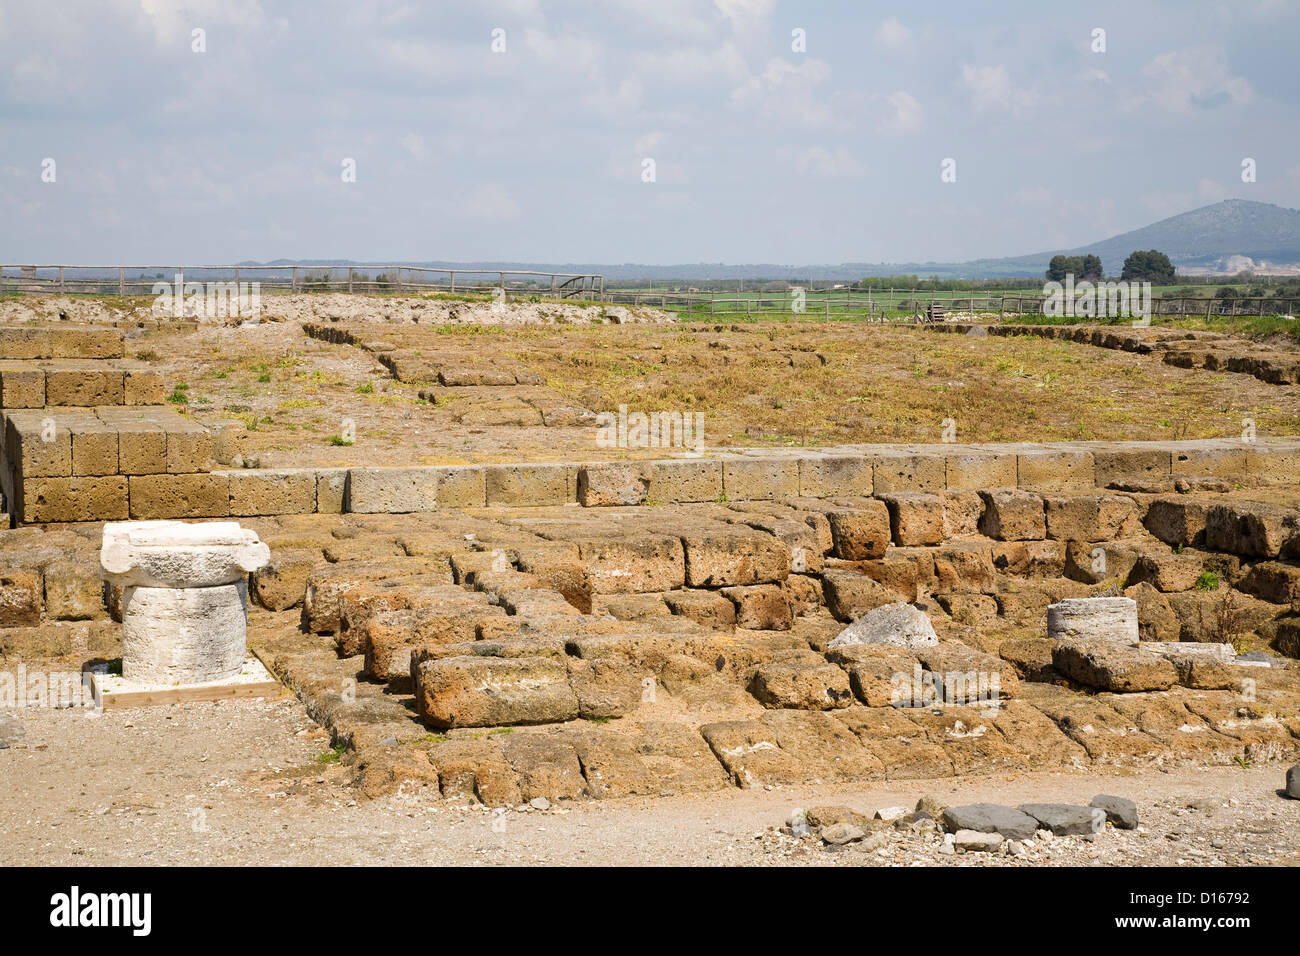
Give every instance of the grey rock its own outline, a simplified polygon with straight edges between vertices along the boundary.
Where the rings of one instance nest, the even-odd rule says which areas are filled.
[[[954,838],[954,845],[957,849],[967,851],[990,851],[999,848],[1005,839],[1000,833],[992,832],[984,832],[966,829],[956,831]]]
[[[1138,827],[1138,814],[1136,804],[1131,800],[1113,795],[1099,794],[1092,799],[1090,806],[1105,811],[1108,821],[1118,829],[1132,830]]]
[[[1274,656],[1262,651],[1250,651],[1236,656],[1234,663],[1245,666],[1264,666],[1272,668],[1286,668],[1285,662]]]
[[[871,610],[843,629],[827,646],[831,649],[848,645],[865,644],[889,644],[909,648],[937,646],[938,639],[930,620],[924,612],[909,604],[900,602],[881,606]]]
[[[538,796],[529,801],[529,805],[534,809],[544,811],[550,809],[551,803],[547,798]]]
[[[6,749],[24,733],[24,729],[21,723],[16,718],[0,715],[0,749]]]
[[[943,824],[951,831],[970,830],[986,833],[997,832],[1007,839],[1024,840],[1033,837],[1039,825],[1035,817],[1015,808],[1000,805],[980,803],[947,808],[942,813]]]
[[[1020,810],[1034,818],[1044,828],[1048,830],[1055,836],[1079,836],[1091,834],[1103,828],[1107,817],[1105,809],[1065,804],[1045,803],[1021,805]]]
[[[1054,640],[1078,637],[1131,642],[1139,641],[1139,627],[1136,601],[1127,597],[1068,598],[1047,607],[1047,635]]]
[[[828,844],[835,846],[844,845],[864,838],[865,832],[859,828],[847,823],[836,823],[822,829],[820,835],[822,840]]]
[[[1300,799],[1300,763],[1288,769],[1286,780],[1286,792],[1288,796],[1294,799]]]
[[[987,337],[989,333],[985,327],[981,325],[972,325],[965,334],[970,337]]]

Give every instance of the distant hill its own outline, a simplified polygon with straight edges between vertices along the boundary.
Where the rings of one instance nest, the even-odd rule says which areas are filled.
[[[1098,254],[1108,275],[1119,275],[1124,259],[1135,250],[1159,249],[1184,273],[1232,272],[1253,268],[1259,271],[1300,271],[1300,211],[1260,202],[1231,199],[1174,216],[1136,230],[1078,248],[1048,251],[1017,257],[972,260],[967,262],[849,263],[812,265],[695,263],[656,266],[637,264],[412,261],[386,264],[465,269],[586,273],[601,273],[609,280],[675,280],[796,279],[823,281],[847,281],[869,276],[915,275],[940,278],[1042,277],[1053,254]],[[331,260],[276,260],[267,265],[319,266]],[[367,263],[332,260],[360,266]]]
[[[1060,253],[1068,255],[1094,254],[1100,257],[1108,274],[1118,274],[1125,258],[1135,250],[1157,249],[1167,254],[1175,266],[1186,272],[1238,272],[1241,268],[1300,267],[1300,211],[1260,202],[1231,199],[1177,215],[1127,233],[1077,248],[1002,259],[978,260],[969,264],[994,275],[1041,275],[1053,255]]]

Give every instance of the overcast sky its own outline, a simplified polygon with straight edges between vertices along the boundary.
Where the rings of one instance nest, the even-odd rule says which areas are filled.
[[[1081,245],[1223,198],[1242,197],[1300,208],[1300,74],[1295,55],[1300,3],[1283,0],[1050,3],[1045,2],[795,3],[770,0],[478,0],[438,3],[115,0],[0,0],[0,261],[100,264],[188,264],[285,257],[456,261],[819,263],[970,259]],[[1256,160],[1257,182],[1240,181],[1245,157]],[[956,160],[956,183],[941,182],[943,159]],[[1105,30],[1105,52],[1093,52],[1095,29]],[[355,161],[355,182],[342,181],[348,159]],[[654,160],[654,182],[643,181],[646,159]]]

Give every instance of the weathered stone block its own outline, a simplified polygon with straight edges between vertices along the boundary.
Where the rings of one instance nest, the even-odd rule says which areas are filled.
[[[889,513],[891,532],[894,543],[900,546],[919,546],[939,544],[944,539],[944,512],[942,500],[936,495],[916,492],[891,492],[880,495]]]
[[[1166,690],[1178,681],[1176,668],[1164,658],[1135,646],[1108,639],[1069,638],[1057,641],[1053,649],[1053,668],[1067,678],[1099,690],[1120,693]]]
[[[0,627],[37,626],[41,620],[43,601],[42,575],[38,570],[11,569],[0,569]]]
[[[721,461],[682,459],[678,460],[662,460],[649,463],[651,483],[648,497],[661,504],[718,501],[723,493],[723,470]]]
[[[45,406],[45,373],[43,369],[19,367],[0,368],[0,408],[40,408]]]
[[[45,399],[48,406],[87,406],[120,405],[124,403],[123,371],[106,369],[50,367],[46,369]]]
[[[578,701],[568,682],[565,664],[546,658],[523,658],[503,659],[467,657],[424,660],[416,653],[412,659],[412,674],[418,714],[425,723],[438,728],[473,727],[548,723],[572,720],[578,716]]]
[[[195,422],[177,422],[166,425],[167,459],[167,472],[171,474],[188,474],[208,471],[212,466],[212,438],[207,429]]]
[[[113,423],[118,435],[119,472],[125,475],[161,474],[167,471],[167,435],[160,424],[122,421]]]
[[[769,535],[751,531],[723,527],[696,531],[688,528],[681,537],[684,548],[686,585],[691,588],[716,587],[781,582],[789,575],[791,567],[791,549],[783,542]]]
[[[1036,494],[1011,488],[1002,488],[979,492],[984,504],[984,511],[979,522],[979,530],[986,536],[1005,541],[1036,541],[1046,538],[1046,529],[1043,499]]]
[[[723,489],[728,498],[734,501],[792,498],[799,495],[799,473],[798,460],[794,458],[768,457],[740,458],[723,459]]]
[[[93,476],[114,475],[119,473],[118,432],[114,426],[98,422],[92,424],[71,426],[72,474],[78,476]]]
[[[899,453],[877,455],[874,460],[873,485],[875,494],[890,492],[912,491],[935,492],[945,490],[947,478],[946,471],[946,457],[942,455],[912,455]]]
[[[59,620],[87,620],[107,617],[103,596],[104,586],[98,560],[91,558],[60,558],[46,565],[44,578],[45,600],[45,614],[47,618]]]
[[[539,464],[535,465],[493,465],[484,467],[486,500],[487,506],[537,506],[566,504],[576,501],[577,470],[575,466],[560,464]]]
[[[729,587],[722,590],[723,596],[732,601],[736,608],[736,627],[764,630],[789,630],[793,621],[791,609],[784,590],[777,585],[766,584],[740,587]]]
[[[144,519],[221,517],[229,515],[229,486],[227,476],[219,473],[205,474],[180,474],[134,475],[129,478],[130,504],[130,517],[137,520]]]
[[[585,507],[642,505],[649,494],[650,483],[649,467],[641,463],[601,463],[586,465],[579,469],[577,489],[578,502]]]
[[[127,478],[121,476],[46,478],[24,480],[20,497],[21,505],[21,520],[26,523],[120,520],[128,516]]]
[[[1101,541],[1124,537],[1135,532],[1139,521],[1139,509],[1134,499],[1117,495],[1081,495],[1064,497],[1049,496],[1044,499],[1047,537],[1060,540]]]
[[[947,489],[954,491],[978,491],[991,488],[1016,487],[1018,479],[1016,455],[1009,453],[968,452],[946,456]]]
[[[309,469],[285,469],[263,470],[251,469],[213,473],[225,475],[228,480],[229,496],[229,514],[233,516],[296,514],[312,513],[315,509],[316,489],[316,473]]]
[[[804,497],[821,498],[846,497],[870,497],[873,493],[873,459],[859,455],[810,455],[799,459],[799,494]]]
[[[1018,486],[1023,489],[1045,493],[1055,493],[1090,490],[1095,487],[1095,465],[1092,453],[1079,451],[1037,451],[1018,454]]]
[[[884,503],[877,501],[867,501],[861,507],[827,512],[825,516],[829,523],[833,544],[832,550],[835,557],[847,560],[864,560],[882,557],[891,541],[892,533],[889,512]]]

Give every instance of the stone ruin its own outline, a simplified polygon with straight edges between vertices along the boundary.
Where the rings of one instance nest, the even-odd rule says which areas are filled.
[[[1288,760],[1300,746],[1300,440],[900,445],[738,450],[642,460],[428,465],[396,461],[389,467],[225,468],[239,456],[239,429],[195,422],[160,404],[162,381],[123,360],[121,330],[0,329],[0,399],[4,428],[0,481],[15,527],[0,532],[0,647],[9,658],[122,659],[126,679],[164,683],[218,681],[238,667],[247,642],[329,731],[362,794],[377,795],[414,782],[455,801],[492,805],[803,783],[915,779],[1046,769]],[[539,394],[529,415],[555,415]]]
[[[106,582],[121,590],[122,644],[122,677],[136,684],[177,685],[217,682],[237,677],[246,660],[247,575],[267,565],[270,552],[254,533],[233,522],[190,524],[174,521],[143,521],[105,524],[100,559]]]

